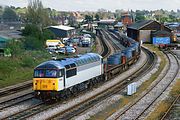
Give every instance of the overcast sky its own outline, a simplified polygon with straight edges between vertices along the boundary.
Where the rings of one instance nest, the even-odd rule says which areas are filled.
[[[41,0],[43,4],[45,7],[49,7],[57,10],[64,11],[84,11],[88,10],[95,11],[101,8],[102,8],[113,11],[117,9],[131,10],[131,9],[135,10],[139,9],[140,10],[144,9],[147,10],[155,10],[159,9],[174,10],[180,9],[180,0]],[[28,0],[0,0],[0,5],[6,5],[10,6],[10,5],[18,7],[26,7],[28,3]]]

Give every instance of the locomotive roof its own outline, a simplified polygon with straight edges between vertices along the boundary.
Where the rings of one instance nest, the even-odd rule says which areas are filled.
[[[55,69],[59,69],[63,68],[67,65],[74,64],[77,66],[79,66],[89,63],[100,60],[100,58],[102,58],[101,56],[95,53],[88,53],[86,54],[78,56],[80,57],[70,58],[65,58],[61,60],[52,60],[44,62],[37,66],[36,69],[42,69],[40,68],[48,69],[46,68]]]

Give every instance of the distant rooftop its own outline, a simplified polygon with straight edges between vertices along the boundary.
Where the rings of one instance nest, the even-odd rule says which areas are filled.
[[[115,19],[106,19],[102,20],[96,22],[98,23],[114,23],[115,21]]]
[[[122,22],[118,22],[114,27],[123,27],[124,26]]]
[[[49,27],[54,28],[63,30],[67,30],[65,31],[76,29],[73,27],[66,26],[62,25],[58,25],[60,26],[50,26],[47,28],[51,28]]]
[[[141,21],[137,21],[137,22],[133,24],[128,26],[128,28],[138,30],[149,24],[153,22],[153,20],[145,20]]]

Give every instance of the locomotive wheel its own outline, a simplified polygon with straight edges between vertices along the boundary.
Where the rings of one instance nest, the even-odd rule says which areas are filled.
[[[71,92],[68,88],[66,91],[66,96],[65,94],[66,98],[69,98],[71,96]]]
[[[77,86],[74,86],[72,90],[74,96],[76,96],[78,94],[78,90]]]

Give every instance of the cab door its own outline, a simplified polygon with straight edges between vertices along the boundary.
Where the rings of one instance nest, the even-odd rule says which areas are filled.
[[[59,73],[58,84],[58,91],[63,90],[65,87],[65,69],[61,69],[60,71],[59,69]]]

